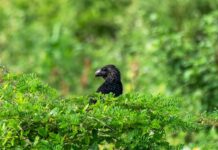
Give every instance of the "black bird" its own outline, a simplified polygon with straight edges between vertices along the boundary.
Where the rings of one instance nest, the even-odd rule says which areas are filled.
[[[95,76],[98,77],[103,77],[105,81],[104,82],[97,90],[96,92],[98,93],[107,94],[112,93],[116,97],[122,94],[123,90],[122,84],[121,81],[121,77],[120,72],[116,66],[112,65],[107,65],[103,67],[95,72]],[[91,105],[92,103],[96,103],[96,100],[91,99],[90,101]]]

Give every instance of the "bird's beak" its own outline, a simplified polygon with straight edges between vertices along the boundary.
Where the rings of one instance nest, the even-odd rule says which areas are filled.
[[[98,76],[102,76],[101,69],[98,69],[95,73],[96,78]]]

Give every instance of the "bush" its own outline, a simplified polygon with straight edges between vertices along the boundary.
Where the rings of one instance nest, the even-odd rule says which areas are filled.
[[[70,148],[77,149],[86,149],[90,148],[94,149],[101,148],[113,149],[113,148],[136,149],[148,149],[171,148],[170,144],[166,140],[166,130],[190,130],[196,127],[187,112],[182,111],[180,101],[172,98],[166,98],[162,96],[156,96],[136,94],[127,94],[115,99],[110,95],[106,96],[98,94],[94,97],[98,100],[97,104],[88,106],[88,97],[71,97],[67,98],[59,97],[56,91],[43,83],[34,75],[21,75],[5,74],[0,89],[0,105],[1,109],[0,116],[0,147],[6,149],[12,148],[37,149],[66,149]]]
[[[0,7],[0,65],[6,65],[12,72],[21,73],[36,73],[42,80],[58,90],[58,92],[42,83],[33,75],[24,75],[16,76],[11,75],[10,79],[3,81],[2,77],[8,72],[4,70],[0,76],[0,84],[5,85],[8,81],[8,86],[2,87],[1,103],[8,103],[2,106],[12,105],[5,110],[15,113],[17,107],[25,112],[21,107],[28,107],[27,111],[36,109],[40,113],[50,111],[57,107],[59,111],[66,108],[60,102],[79,107],[84,108],[88,102],[87,97],[60,98],[59,93],[63,95],[86,95],[96,90],[100,80],[94,80],[94,71],[104,64],[116,64],[121,71],[125,94],[131,92],[148,93],[179,96],[185,99],[179,104],[179,112],[189,112],[198,116],[204,111],[212,111],[218,107],[218,70],[217,66],[218,62],[217,47],[218,35],[218,1],[210,0],[175,1],[169,0],[146,0],[121,0],[117,1],[111,0],[103,1],[79,0],[57,0],[52,3],[48,0],[31,1],[27,0],[15,0],[11,1],[2,1]],[[213,115],[207,116],[203,119],[206,126],[212,127],[196,131],[191,139],[186,144],[191,148],[199,147],[203,149],[217,149],[217,139],[216,120],[217,112]],[[21,133],[28,148],[33,147],[35,139],[38,143],[49,138],[39,136],[37,131],[31,129],[34,133],[31,138]],[[166,139],[172,144],[184,143],[184,133],[170,133],[172,141]],[[130,99],[127,95],[116,99],[121,102],[125,99],[138,102],[138,95],[130,94],[134,99]],[[112,98],[105,97],[105,103],[90,107],[105,106],[111,108],[115,102],[106,102]],[[148,100],[153,101],[155,97],[143,95],[146,106]],[[18,141],[7,137],[5,145]],[[157,102],[167,101],[168,98],[159,97]],[[114,141],[110,142],[105,141],[110,146],[116,146]],[[91,114],[96,110],[102,108],[92,108]],[[75,113],[84,115],[84,111]],[[13,130],[15,137],[20,138]],[[24,84],[20,84],[22,78]],[[48,103],[49,108],[45,108]]]

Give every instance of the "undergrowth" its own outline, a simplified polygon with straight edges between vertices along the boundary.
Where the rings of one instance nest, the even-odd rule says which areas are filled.
[[[166,139],[166,130],[176,131],[180,130],[187,131],[193,130],[197,127],[192,116],[181,109],[181,101],[178,99],[165,97],[160,95],[156,96],[140,94],[126,94],[114,99],[112,95],[106,95],[94,94],[93,97],[99,101],[94,105],[88,105],[89,96],[71,97],[66,98],[59,96],[58,92],[42,82],[34,74],[26,75],[20,75],[6,74],[1,76],[0,91],[0,145],[1,149],[11,149],[15,148],[28,149],[174,149]]]

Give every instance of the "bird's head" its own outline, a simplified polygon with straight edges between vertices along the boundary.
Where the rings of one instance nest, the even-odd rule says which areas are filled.
[[[117,66],[111,65],[107,65],[105,66],[100,69],[99,69],[95,72],[95,76],[98,77],[103,77],[105,80],[110,81],[120,81],[120,71],[115,67]]]

